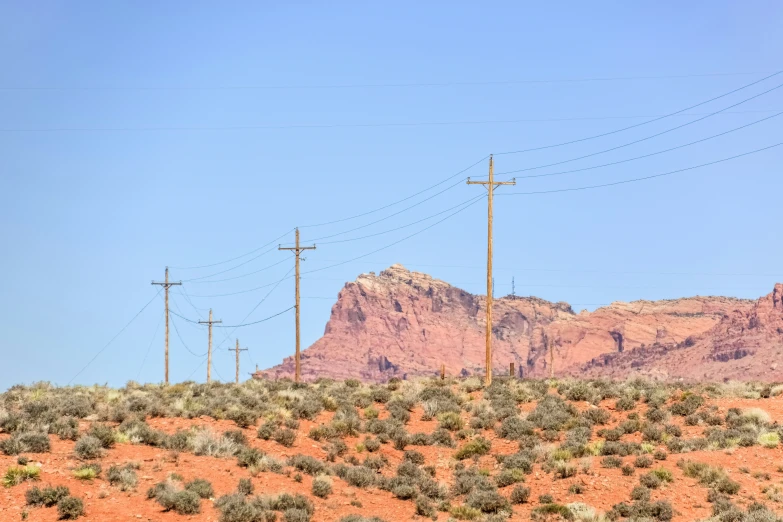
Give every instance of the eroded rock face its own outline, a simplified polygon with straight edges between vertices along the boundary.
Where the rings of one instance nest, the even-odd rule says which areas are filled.
[[[442,363],[450,375],[483,374],[485,355],[485,298],[468,293],[423,273],[412,272],[398,264],[378,274],[363,274],[342,289],[334,306],[323,337],[302,353],[302,375],[305,380],[314,380],[320,377],[353,378],[380,382],[396,376],[402,378],[437,374]],[[518,375],[541,377],[550,375],[599,373],[622,362],[623,368],[638,363],[631,354],[646,354],[639,360],[654,357],[647,352],[689,344],[688,351],[702,346],[701,337],[718,328],[730,317],[736,317],[737,324],[725,327],[735,332],[744,316],[743,331],[759,328],[764,331],[770,314],[783,318],[783,285],[768,297],[768,306],[762,311],[754,301],[719,297],[699,297],[660,301],[617,302],[592,312],[575,313],[567,303],[554,303],[533,297],[507,297],[496,299],[493,309],[493,362],[496,373],[506,373],[512,361]],[[718,359],[736,357],[743,360],[742,349],[754,350],[733,338],[711,352]],[[279,365],[259,373],[271,377],[289,377],[293,375],[293,357],[288,357]],[[675,375],[664,368],[655,368],[666,376]],[[628,371],[616,371],[618,377]]]
[[[669,379],[720,381],[725,380],[747,380],[778,381],[783,380],[783,365],[779,364],[783,350],[783,284],[777,283],[770,294],[748,305],[744,303],[724,314],[714,326],[699,336],[692,337],[678,343],[660,342],[621,354],[604,354],[581,366],[575,365],[566,371],[571,374],[617,378],[640,376]]]

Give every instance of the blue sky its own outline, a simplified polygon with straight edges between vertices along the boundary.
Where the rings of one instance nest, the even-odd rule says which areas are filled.
[[[0,5],[0,259],[1,388],[42,379],[65,385],[154,296],[165,266],[186,267],[215,263],[252,251],[295,227],[350,217],[397,201],[449,177],[491,153],[539,147],[608,132],[685,108],[742,86],[781,69],[781,2],[371,2],[9,2]],[[700,294],[758,298],[783,279],[779,234],[782,147],[723,163],[654,180],[588,191],[496,198],[496,295],[509,294],[514,276],[517,294],[567,301],[582,309],[617,300],[672,298]],[[426,231],[372,255],[307,275],[302,279],[303,346],[321,336],[332,305],[345,281],[399,262],[480,294],[484,291],[485,203],[479,203]],[[553,177],[518,179],[517,191],[552,190],[652,175],[719,159],[780,142],[783,116],[683,149],[623,164]],[[240,276],[283,261],[253,275],[216,283],[190,282],[184,287],[198,311],[174,288],[171,309],[196,320],[211,307],[224,324],[238,324],[272,287],[223,297],[196,297],[239,292],[279,281],[293,266],[288,253],[273,251],[213,279]],[[122,384],[130,379],[157,383],[163,376],[162,300],[157,299],[73,382]],[[783,110],[783,88],[710,118],[635,145],[528,174],[582,168],[644,155],[724,132]],[[598,152],[684,124],[783,83],[782,75],[690,112],[599,139],[523,154],[496,156],[496,172],[540,166]],[[233,355],[225,350],[236,338],[251,351],[242,357],[243,371],[272,365],[293,352],[293,312],[238,330],[215,351],[215,376],[233,378]],[[175,317],[171,335],[171,379],[206,378],[201,354],[206,351],[206,331]],[[397,231],[355,241],[325,244],[306,255],[303,272],[333,265],[379,249],[435,222],[438,217]],[[453,207],[484,189],[459,185],[412,209],[333,240],[356,238],[401,226]],[[304,240],[340,233],[389,215],[436,191],[355,220],[301,230]],[[293,305],[293,281],[287,278],[246,320],[260,320]],[[188,280],[234,267],[252,256],[208,269],[172,269],[172,279]],[[564,80],[622,77],[638,79],[519,83],[523,80]],[[486,175],[486,161],[458,177]],[[216,329],[216,347],[228,332]]]

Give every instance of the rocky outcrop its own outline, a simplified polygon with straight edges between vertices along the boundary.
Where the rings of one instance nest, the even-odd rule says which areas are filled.
[[[380,382],[392,377],[406,378],[436,374],[443,363],[449,375],[469,375],[483,372],[485,356],[485,298],[468,293],[423,273],[412,272],[397,264],[378,274],[363,274],[340,290],[323,337],[302,353],[302,376],[307,381],[321,377],[352,378]],[[769,313],[783,315],[783,287],[769,296],[769,311],[760,310],[754,301],[720,297],[698,297],[659,301],[617,302],[592,312],[575,313],[567,303],[553,303],[534,297],[504,297],[495,300],[493,308],[493,359],[495,371],[506,373],[512,361],[518,375],[539,377],[557,374],[622,376],[638,371],[638,360],[658,360],[663,352],[703,347],[702,337],[716,331],[731,317],[744,318],[745,331],[760,328],[769,321]],[[712,362],[733,357],[746,358],[758,346],[747,346],[733,337],[711,348]],[[281,364],[257,374],[269,377],[289,377],[293,375],[293,358],[289,357]],[[647,371],[668,378],[677,374],[662,367]],[[725,327],[742,338],[744,334],[734,325]]]
[[[624,378],[638,376],[666,379],[721,381],[734,379],[743,380],[783,381],[783,366],[780,362],[783,351],[783,284],[776,284],[771,293],[748,306],[739,306],[723,315],[718,323],[702,334],[677,343],[659,342],[620,354],[604,354],[581,366],[577,365],[568,369],[568,373],[596,377]]]

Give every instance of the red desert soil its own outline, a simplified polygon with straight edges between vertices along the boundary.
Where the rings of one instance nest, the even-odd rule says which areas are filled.
[[[32,461],[41,464],[41,485],[66,485],[73,495],[85,499],[86,521],[218,521],[219,513],[210,500],[203,501],[200,514],[188,516],[163,511],[155,501],[146,499],[146,490],[175,471],[186,480],[205,478],[213,484],[216,497],[233,492],[240,478],[251,478],[256,494],[299,493],[307,495],[315,504],[314,521],[334,522],[351,513],[379,517],[389,521],[426,520],[416,516],[413,502],[398,500],[391,493],[373,488],[366,490],[352,487],[335,477],[333,494],[326,500],[311,496],[312,477],[303,473],[302,482],[295,482],[293,474],[260,473],[256,478],[234,460],[197,456],[183,452],[175,459],[169,450],[127,443],[117,444],[101,461],[104,471],[112,464],[139,463],[139,484],[134,492],[121,492],[100,478],[90,482],[82,482],[73,477],[71,471],[79,462],[73,454],[74,443],[51,436],[52,453],[30,455]],[[730,477],[742,485],[733,502],[744,508],[754,500],[763,500],[770,506],[761,491],[764,486],[783,482],[783,449],[756,446],[731,450],[701,451],[669,456],[666,460],[653,464],[671,470],[675,482],[652,492],[652,500],[666,499],[672,503],[675,521],[691,521],[709,517],[711,511],[706,488],[694,479],[685,477],[675,463],[681,458],[723,467]],[[525,481],[532,490],[530,503],[515,505],[512,520],[528,520],[540,494],[549,493],[560,503],[582,502],[604,512],[621,501],[629,501],[629,494],[645,470],[637,469],[633,476],[624,477],[619,469],[607,469],[600,466],[601,457],[585,457],[591,463],[589,472],[558,480],[537,465]],[[257,439],[255,426],[244,430],[250,445],[278,458],[304,453],[324,460],[323,444],[306,437],[310,428],[329,421],[334,414],[325,412],[314,421],[302,421],[293,447],[287,448],[275,442]],[[0,490],[0,522],[23,520],[22,511],[29,511],[29,521],[56,521],[56,508],[26,508],[25,494],[30,482]],[[195,426],[207,426],[219,432],[237,428],[233,422],[202,417],[192,420],[177,418],[154,418],[147,421],[152,427],[168,433]],[[731,407],[746,408],[759,407],[769,413],[774,421],[783,418],[783,399],[730,399],[708,400],[706,406],[715,405],[722,415]],[[451,484],[454,449],[432,446],[414,447],[436,468],[436,479]],[[406,428],[410,432],[433,432],[438,421],[421,421],[422,407],[416,407]],[[483,435],[492,441],[492,454],[510,454],[517,451],[517,443],[497,438],[489,429]],[[403,453],[386,444],[378,451],[390,460],[384,474],[390,474],[402,460]],[[684,426],[682,417],[672,417],[670,422],[683,427],[683,437],[700,436],[705,426]],[[615,426],[630,413],[614,411],[614,400],[601,402],[600,407],[610,411],[613,417],[607,427]],[[476,465],[495,473],[499,467],[492,455],[479,458]],[[0,456],[0,471],[16,464],[16,457]],[[359,437],[347,437],[348,455],[355,455]],[[569,486],[575,483],[583,485],[583,494],[569,493]],[[769,477],[754,478],[753,472],[765,471]],[[648,406],[638,404],[634,411],[643,414]],[[594,407],[581,401],[576,405],[582,410]],[[438,520],[445,521],[450,517],[447,513],[438,513]],[[625,457],[623,463],[632,463],[635,457]],[[507,496],[513,486],[500,489]],[[523,412],[534,404],[521,404]],[[463,411],[462,418],[468,422],[469,415]],[[361,503],[362,508],[351,505],[352,501]]]

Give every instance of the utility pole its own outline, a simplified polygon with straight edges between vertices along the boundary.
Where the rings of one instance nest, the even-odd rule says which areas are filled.
[[[554,356],[553,343],[552,339],[549,339],[548,341],[549,346],[550,364],[550,379],[554,379]]]
[[[240,340],[236,339],[236,348],[233,349],[229,349],[229,351],[236,351],[236,384],[239,384],[240,366],[240,352],[249,350],[246,348],[240,349],[239,341]]]
[[[210,307],[209,314],[209,321],[198,321],[199,324],[208,324],[208,344],[207,367],[207,383],[211,382],[211,371],[212,349],[212,325],[222,323],[222,320],[213,321],[212,309]]]
[[[300,255],[302,251],[316,249],[315,245],[306,247],[300,246],[300,237],[298,228],[295,229],[295,247],[285,247],[279,246],[279,250],[286,250],[293,251],[295,255],[295,312],[296,334],[295,361],[295,382],[300,382]]]
[[[515,180],[504,182],[498,182],[494,181],[493,165],[493,158],[490,154],[489,163],[489,179],[486,181],[471,181],[469,177],[466,184],[484,185],[488,192],[488,236],[487,269],[487,292],[486,315],[486,368],[485,385],[488,386],[492,383],[492,353],[491,349],[492,321],[493,286],[492,265],[492,253],[493,241],[492,237],[493,223],[493,198],[495,186],[504,185],[515,185]]]
[[[182,282],[169,282],[169,270],[167,266],[165,269],[165,278],[164,282],[158,282],[152,281],[152,285],[161,285],[165,291],[165,370],[165,384],[169,384],[169,303],[169,286],[181,286]]]
[[[513,276],[512,277],[512,296],[515,296],[515,280]]]

